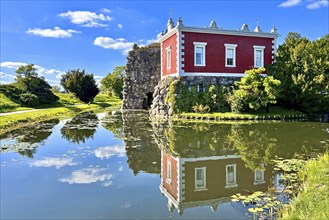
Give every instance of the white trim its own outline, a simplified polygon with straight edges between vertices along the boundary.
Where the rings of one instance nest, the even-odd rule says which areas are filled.
[[[195,190],[199,191],[200,190],[207,190],[206,187],[206,167],[199,167],[195,168]],[[202,170],[203,172],[203,177],[202,179],[204,184],[201,186],[197,186],[197,170]]]
[[[194,42],[192,43],[196,46],[206,46],[207,44],[207,42]]]
[[[179,58],[180,52],[179,54],[180,46],[180,32],[178,31],[176,35],[176,72],[179,72],[180,68],[179,61],[180,63]]]
[[[232,159],[241,158],[241,156],[233,155],[228,155],[224,156],[215,156],[207,157],[191,158],[183,158],[181,159],[183,163],[188,162],[193,162],[202,161],[215,160],[228,159]]]
[[[159,39],[159,42],[162,42],[167,39],[178,31],[191,32],[197,33],[216,34],[226,35],[245,36],[257,37],[266,38],[270,38],[275,39],[279,37],[280,35],[276,33],[257,32],[247,31],[235,30],[219,29],[207,28],[209,27],[204,28],[200,27],[184,26],[176,26],[174,28]]]
[[[206,66],[206,47],[207,43],[205,42],[193,42],[194,46],[194,66]],[[202,57],[201,64],[197,64],[196,61],[196,49],[198,48],[202,48]]]
[[[163,73],[163,67],[162,69],[163,61],[163,44],[161,41],[160,46],[160,54],[161,52],[160,58],[161,56],[160,61],[160,77],[162,80],[163,75],[162,77]]]
[[[259,165],[261,166],[261,169],[258,169],[254,170],[254,185],[257,185],[265,183],[264,172],[264,164]],[[256,179],[256,172],[261,172],[261,179]]]
[[[167,160],[167,166],[166,181],[169,185],[170,184],[172,183],[171,179],[172,179],[171,175],[172,177],[172,171],[171,173],[172,168],[171,165],[171,161],[169,160]]]
[[[171,54],[171,47],[167,47],[166,50],[166,65],[167,69],[171,69],[171,57],[172,59]]]
[[[264,67],[264,52],[265,46],[259,46],[255,45],[253,46],[254,50],[254,67],[258,68],[260,67]],[[261,51],[261,64],[260,66],[256,65],[256,53],[257,51]]]
[[[178,74],[181,76],[217,76],[234,77],[243,77],[248,75],[244,73],[225,73],[209,72],[186,72]],[[266,74],[259,74],[265,77],[268,75]]]
[[[235,44],[224,44],[225,48],[225,67],[236,67],[236,47],[239,45]],[[233,50],[233,63],[232,65],[228,65],[227,62],[227,53],[228,49]]]
[[[265,49],[265,46],[263,46],[253,45],[253,48],[256,49]]]
[[[182,201],[182,186],[181,188],[182,180],[182,164],[180,159],[178,159],[177,164],[177,195],[178,193],[177,197],[177,201],[180,202]]]
[[[239,45],[235,44],[229,44],[225,43],[224,46],[227,47],[233,47],[235,48]]]
[[[163,79],[170,76],[170,77],[179,76],[177,72],[175,73],[174,73],[167,75],[161,77],[161,79]]]
[[[229,188],[236,187],[238,186],[236,176],[236,164],[229,164],[228,165],[227,164],[225,169],[226,173],[226,183],[225,188]],[[234,183],[228,183],[228,167],[233,167],[234,179]]]

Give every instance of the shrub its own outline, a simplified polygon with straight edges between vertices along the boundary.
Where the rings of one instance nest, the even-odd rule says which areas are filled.
[[[276,98],[278,91],[278,87],[281,82],[273,78],[273,76],[263,77],[261,73],[265,72],[265,68],[260,68],[256,69],[252,69],[245,72],[247,75],[241,79],[241,81],[235,83],[235,88],[233,88],[232,92],[227,95],[227,100],[231,107],[231,110],[235,112],[246,111],[253,109],[253,110],[257,110],[263,107],[266,107],[269,103],[274,104],[276,103]]]
[[[39,100],[37,96],[31,93],[22,93],[20,96],[20,100],[22,104],[32,107],[34,107],[38,105],[39,105]]]
[[[201,105],[196,105],[191,108],[195,111],[194,112],[203,114],[205,113],[209,113],[210,111],[210,107],[208,105],[204,105],[200,104]]]

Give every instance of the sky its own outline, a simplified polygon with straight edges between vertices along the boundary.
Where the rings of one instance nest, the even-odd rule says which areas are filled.
[[[211,20],[215,20],[218,26],[224,29],[240,29],[243,23],[247,23],[250,29],[254,29],[258,21],[259,25],[264,32],[269,32],[274,25],[277,29],[280,36],[277,43],[282,44],[286,35],[290,32],[296,32],[311,40],[315,40],[329,33],[329,17],[328,0],[294,0],[220,1],[124,1],[86,0],[82,1],[58,0],[54,1],[40,0],[1,0],[1,17],[0,78],[1,84],[14,82],[15,76],[15,71],[19,66],[31,63],[35,65],[40,76],[44,76],[50,85],[59,85],[61,75],[69,70],[78,69],[84,69],[88,73],[93,73],[98,82],[117,66],[125,65],[127,53],[132,48],[133,44],[144,45],[157,41],[158,34],[166,29],[166,25],[169,17],[173,17],[175,24],[180,16],[185,26],[208,27]]]

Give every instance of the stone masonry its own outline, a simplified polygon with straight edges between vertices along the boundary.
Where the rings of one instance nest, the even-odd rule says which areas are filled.
[[[123,100],[122,109],[149,109],[152,103],[154,90],[160,79],[160,61],[160,48],[159,44],[152,44],[146,47],[136,48],[129,52],[127,59],[126,70],[126,76],[124,77],[123,96]]]

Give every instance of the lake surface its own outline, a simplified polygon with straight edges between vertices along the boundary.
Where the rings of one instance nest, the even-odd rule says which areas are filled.
[[[292,159],[293,155],[324,151],[329,145],[329,124],[317,122],[237,122],[212,124],[179,122],[171,123],[149,122],[146,112],[132,111],[123,113],[113,112],[99,114],[85,113],[68,120],[55,120],[35,126],[15,131],[1,139],[1,219],[115,219],[137,218],[142,219],[178,219],[182,218],[193,219],[247,219],[253,217],[246,214],[246,208],[239,203],[230,203],[230,196],[237,193],[243,194],[258,191],[265,191],[270,187],[279,183],[271,161],[275,156]]]

